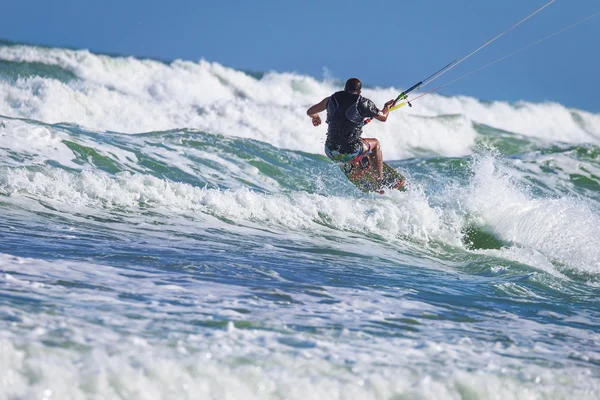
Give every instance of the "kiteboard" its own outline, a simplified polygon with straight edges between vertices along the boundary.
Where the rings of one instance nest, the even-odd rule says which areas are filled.
[[[364,192],[376,192],[382,194],[387,190],[393,190],[405,191],[405,178],[387,163],[383,162],[383,180],[378,183],[377,176],[377,172],[374,166],[369,161],[368,157],[364,157],[359,163],[352,163],[338,164],[350,182],[354,184],[359,189]]]

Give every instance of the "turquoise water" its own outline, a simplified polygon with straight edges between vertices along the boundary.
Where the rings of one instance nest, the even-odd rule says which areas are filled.
[[[324,138],[303,115],[306,105],[331,89],[328,83],[294,75],[272,73],[257,77],[209,63],[165,63],[96,55],[89,52],[0,44],[0,331],[0,399],[255,399],[595,399],[600,397],[600,251],[598,247],[600,163],[600,115],[551,104],[483,104],[474,99],[437,97],[365,133],[381,139],[388,162],[407,177],[410,190],[379,195],[359,193],[319,151]],[[269,92],[290,93],[291,99],[267,100]],[[392,88],[368,92],[374,99],[387,97]]]

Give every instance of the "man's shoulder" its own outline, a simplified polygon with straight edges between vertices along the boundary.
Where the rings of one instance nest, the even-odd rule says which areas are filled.
[[[361,96],[360,100],[359,98],[358,106],[360,114],[365,117],[373,117],[379,113],[379,109],[376,106],[374,102],[367,98]]]

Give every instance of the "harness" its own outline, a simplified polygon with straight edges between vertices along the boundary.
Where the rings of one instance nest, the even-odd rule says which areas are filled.
[[[344,113],[345,118],[349,121],[362,127],[364,118],[360,114],[358,110],[358,104],[362,97],[363,96],[359,95],[356,101],[348,107]],[[327,104],[327,117],[326,124],[332,122],[332,119],[339,116],[337,114],[340,109],[340,105],[338,100],[336,96],[339,93],[336,93],[331,96]]]

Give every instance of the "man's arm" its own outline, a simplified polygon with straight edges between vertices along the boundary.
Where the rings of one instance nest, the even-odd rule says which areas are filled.
[[[383,110],[373,117],[373,118],[378,120],[382,122],[386,122],[387,120],[390,109],[394,102],[393,98],[392,100],[389,101],[385,103]]]
[[[312,122],[314,126],[317,126],[321,124],[321,117],[317,114],[325,110],[326,110],[327,104],[329,100],[329,97],[326,97],[320,102],[314,105],[307,110],[307,115],[312,118]]]

